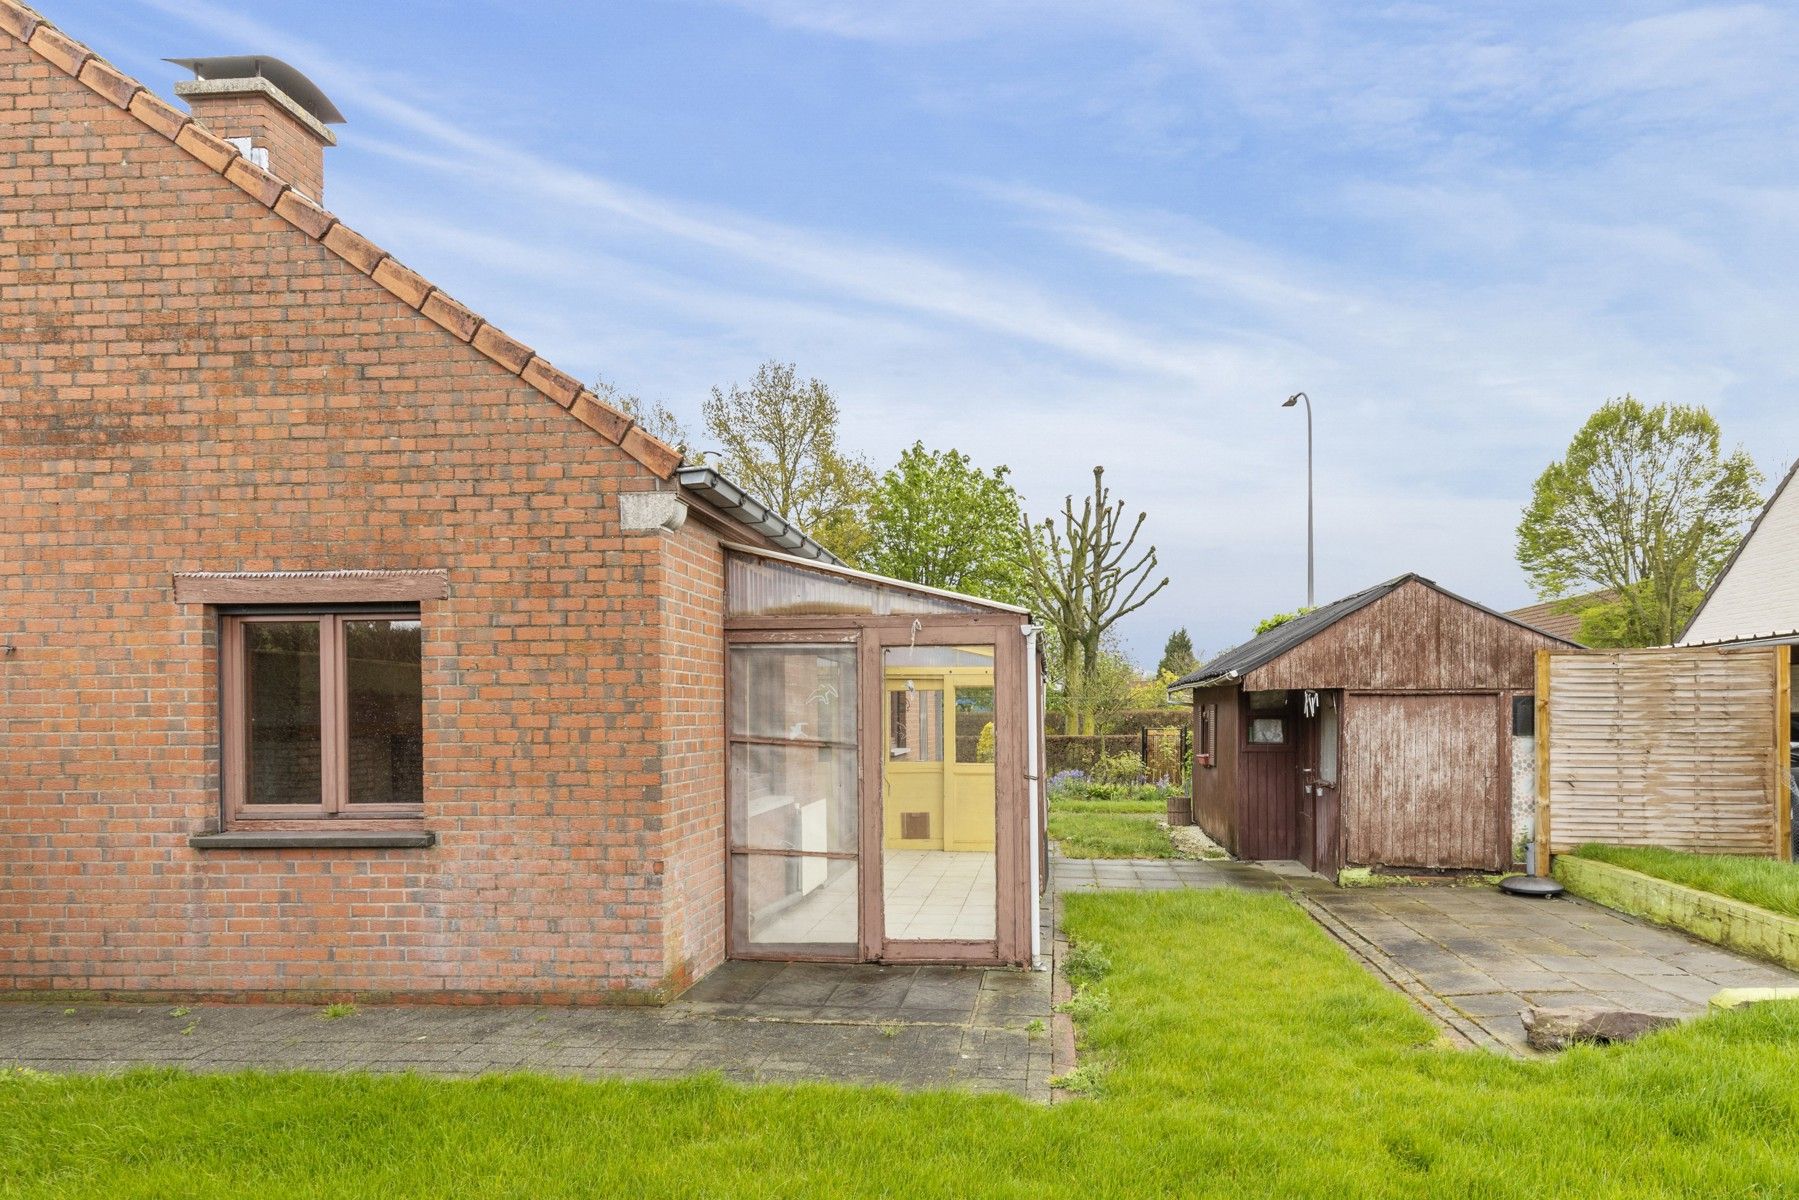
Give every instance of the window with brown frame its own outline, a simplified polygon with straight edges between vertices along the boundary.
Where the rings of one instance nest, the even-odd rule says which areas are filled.
[[[1195,751],[1195,765],[1206,767],[1215,767],[1216,763],[1217,707],[1215,702],[1199,705],[1197,716],[1197,733]]]
[[[385,817],[415,817],[422,814],[422,630],[417,606],[222,613],[220,645],[224,809],[229,820]]]

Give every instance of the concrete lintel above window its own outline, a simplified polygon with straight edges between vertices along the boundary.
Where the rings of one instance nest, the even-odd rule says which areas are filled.
[[[177,603],[232,604],[300,604],[443,600],[448,596],[448,576],[446,570],[348,570],[289,572],[209,572],[177,573],[173,577]]]

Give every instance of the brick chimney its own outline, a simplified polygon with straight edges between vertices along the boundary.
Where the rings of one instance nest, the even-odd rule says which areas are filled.
[[[265,55],[165,60],[194,70],[196,78],[175,84],[175,94],[186,101],[195,119],[216,135],[235,142],[244,155],[316,202],[323,202],[323,151],[337,140],[328,125],[343,123],[344,117],[318,87],[303,74],[282,61]]]

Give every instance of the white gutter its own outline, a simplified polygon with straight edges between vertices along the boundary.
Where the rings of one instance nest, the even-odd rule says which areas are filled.
[[[833,565],[841,565],[841,560],[807,536],[802,530],[711,468],[703,466],[682,466],[674,473],[677,483],[713,509],[762,534],[784,549],[803,558]]]

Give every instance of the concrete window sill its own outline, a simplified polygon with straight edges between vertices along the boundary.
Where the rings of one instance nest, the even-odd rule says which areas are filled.
[[[200,850],[381,849],[426,848],[435,845],[435,833],[430,831],[409,831],[329,830],[309,831],[279,830],[262,832],[238,830],[191,835],[188,840],[191,847]]]

